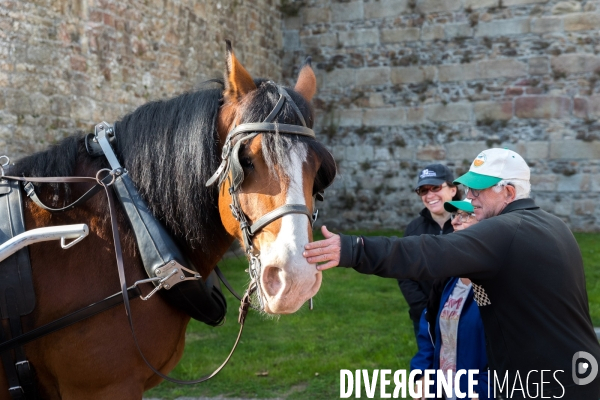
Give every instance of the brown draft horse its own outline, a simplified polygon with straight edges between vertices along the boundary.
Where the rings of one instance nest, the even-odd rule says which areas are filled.
[[[115,124],[116,141],[115,152],[155,217],[161,221],[203,276],[207,275],[236,238],[241,239],[240,227],[228,208],[231,201],[227,182],[221,188],[204,186],[219,164],[221,147],[228,132],[241,123],[263,121],[278,101],[277,86],[269,81],[252,79],[228,46],[225,81],[207,83],[198,91],[183,94],[170,100],[145,104]],[[25,345],[26,355],[36,371],[41,397],[45,399],[142,399],[142,393],[162,381],[143,362],[135,347],[123,307],[119,306]],[[39,243],[29,247],[37,301],[35,311],[22,319],[25,332],[120,291],[106,198],[101,194],[74,210],[53,214],[40,209],[28,199],[24,205],[27,229],[87,222],[90,228],[90,235],[71,249],[63,250],[55,243]],[[245,177],[239,197],[242,209],[251,222],[285,203],[301,203],[312,209],[314,194],[335,177],[335,163],[330,153],[316,140],[293,135],[259,134],[240,149],[239,157]],[[304,244],[312,240],[311,224],[306,215],[289,214],[271,223],[253,237],[253,245],[260,250],[264,310],[268,313],[293,313],[319,290],[322,275],[301,256]],[[168,374],[181,358],[184,348],[185,332],[189,317],[157,295],[147,301],[131,300],[131,309],[137,336],[145,357],[163,373]],[[24,158],[11,167],[11,175],[30,176],[94,176],[99,169],[108,167],[105,158],[88,156],[84,143],[84,134],[70,137],[43,152]],[[128,285],[146,277],[130,227],[119,208],[119,224]],[[309,103],[316,91],[315,75],[308,62],[301,70],[294,90],[287,89],[310,128],[313,123],[313,112]],[[42,201],[50,206],[59,207],[80,196],[87,188],[85,184],[38,184],[36,189]],[[300,125],[298,114],[286,103],[274,121],[281,123]],[[9,398],[4,372],[0,369],[0,398]]]

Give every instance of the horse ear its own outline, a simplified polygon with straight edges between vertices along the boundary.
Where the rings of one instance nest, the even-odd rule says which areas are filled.
[[[296,85],[295,86],[295,91],[302,95],[309,103],[313,97],[316,93],[316,77],[313,70],[311,66],[311,57],[307,57],[304,66],[301,68]]]
[[[236,58],[233,52],[231,42],[230,40],[226,40],[227,54],[225,77],[225,91],[224,93],[226,100],[234,102],[238,101],[243,96],[251,91],[257,89],[252,78],[248,72]]]

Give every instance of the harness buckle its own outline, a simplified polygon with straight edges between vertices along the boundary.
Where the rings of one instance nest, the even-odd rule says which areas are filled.
[[[230,204],[229,206],[233,216],[237,221],[241,221],[240,220],[239,214],[236,208],[233,204]]]

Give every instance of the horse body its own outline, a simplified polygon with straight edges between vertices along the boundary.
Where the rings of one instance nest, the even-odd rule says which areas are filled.
[[[220,162],[218,155],[228,131],[237,124],[264,119],[277,100],[270,83],[253,81],[229,48],[224,90],[220,88],[185,94],[165,102],[148,103],[116,123],[116,153],[153,213],[166,227],[202,276],[207,276],[234,240],[243,238],[240,228],[229,209],[231,198],[227,183],[218,188],[206,188],[204,183]],[[26,354],[36,371],[41,397],[45,399],[141,399],[143,392],[162,381],[144,363],[135,346],[122,305],[24,345]],[[54,243],[42,243],[29,246],[36,297],[35,311],[22,318],[23,331],[28,331],[102,299],[120,290],[106,197],[102,193],[72,211],[52,214],[39,208],[27,198],[24,206],[27,229],[87,222],[91,232],[84,241],[67,250],[62,250]],[[297,203],[312,208],[314,192],[332,180],[336,163],[318,142],[260,134],[240,149],[245,178],[239,198],[243,211],[251,221],[284,204]],[[322,275],[301,256],[303,245],[312,239],[310,220],[304,215],[290,214],[272,222],[254,236],[252,244],[259,250],[263,267],[260,279],[266,313],[292,313],[319,290]],[[190,317],[167,302],[158,294],[146,301],[131,300],[131,310],[137,338],[144,355],[160,372],[168,375],[183,355],[186,328]],[[98,170],[109,166],[103,158],[92,158],[87,154],[83,136],[69,138],[49,150],[17,162],[11,173],[27,176],[94,176]],[[128,285],[147,277],[137,250],[133,233],[120,207],[117,211]],[[37,192],[46,204],[59,205],[67,198],[78,198],[86,189],[83,184],[38,186]],[[308,66],[302,69],[293,97],[312,126],[312,116],[308,102],[314,93],[314,75]],[[4,372],[0,365],[0,398],[9,398]],[[297,123],[285,107],[278,119],[282,122]],[[142,290],[147,294],[151,287]]]

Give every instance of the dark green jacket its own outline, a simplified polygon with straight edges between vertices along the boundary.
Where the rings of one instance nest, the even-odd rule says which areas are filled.
[[[476,300],[479,306],[487,338],[487,350],[490,367],[502,379],[507,372],[510,388],[520,378],[525,387],[528,372],[535,370],[565,371],[544,375],[544,390],[551,395],[559,397],[566,390],[565,399],[597,399],[600,394],[600,376],[587,386],[576,386],[572,375],[573,355],[581,350],[590,353],[600,362],[600,347],[590,320],[582,257],[573,235],[562,220],[538,208],[530,198],[511,202],[500,215],[482,221],[468,229],[448,235],[435,236],[425,235],[400,238],[341,236],[342,244],[340,266],[353,268],[362,273],[400,279],[409,278],[419,280],[456,276],[469,278],[473,281]],[[532,398],[540,383],[539,377],[530,379],[529,389]],[[517,390],[510,398],[520,398],[521,391]]]

